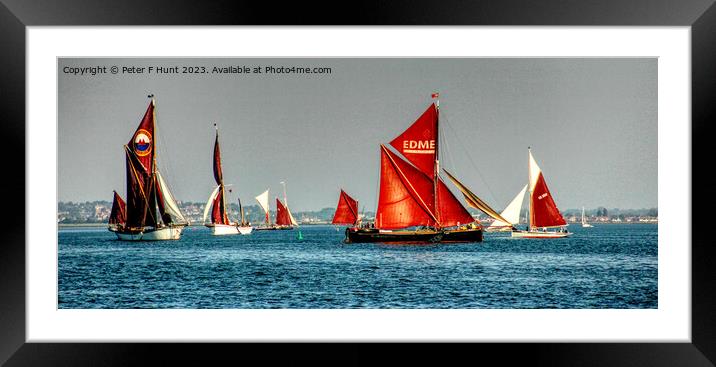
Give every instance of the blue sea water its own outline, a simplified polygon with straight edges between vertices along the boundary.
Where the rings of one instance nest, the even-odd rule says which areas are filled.
[[[575,234],[565,239],[513,239],[507,234],[486,233],[482,243],[423,245],[345,244],[342,226],[338,231],[332,226],[301,226],[303,239],[298,241],[298,231],[260,231],[247,236],[212,236],[209,229],[202,227],[187,227],[179,241],[147,242],[122,242],[104,228],[82,228],[60,229],[58,236],[58,308],[70,309],[188,308],[192,309],[335,308],[454,309],[488,308],[492,309],[539,308],[591,309],[658,308],[657,224],[596,224],[594,228],[569,227]]]

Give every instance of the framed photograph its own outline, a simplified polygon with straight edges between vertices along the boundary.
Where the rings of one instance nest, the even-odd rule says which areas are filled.
[[[0,359],[16,366],[58,359],[73,364],[134,364],[157,360],[147,343],[179,343],[193,351],[197,343],[335,343],[352,364],[368,361],[351,343],[459,342],[496,357],[519,350],[529,363],[559,365],[714,365],[712,252],[698,225],[709,216],[691,205],[692,198],[709,196],[691,177],[708,154],[699,142],[710,135],[716,10],[709,1],[645,6],[641,3],[532,5],[454,4],[460,15],[431,17],[411,6],[379,4],[370,20],[351,16],[343,26],[328,24],[314,12],[289,8],[277,11],[278,17],[250,16],[256,5],[243,4],[150,16],[130,4],[26,4],[7,0],[0,9],[4,52],[3,111],[10,136],[6,157],[24,152],[24,181],[8,178],[8,192],[24,192],[24,214],[8,222],[14,233],[2,250],[3,292]],[[299,24],[288,15],[307,14]]]

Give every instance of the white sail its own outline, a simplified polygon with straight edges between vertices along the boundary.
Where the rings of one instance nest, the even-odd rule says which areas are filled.
[[[295,219],[292,214],[288,208],[288,207],[286,208],[289,214],[289,215],[292,225],[297,226],[298,226],[298,225]]]
[[[528,185],[525,185],[522,189],[517,195],[509,204],[500,214],[503,218],[509,220],[510,222],[509,224],[499,220],[495,220],[489,227],[506,227],[511,226],[519,223],[519,216],[522,205],[527,188]]]
[[[157,169],[156,173],[159,183],[165,206],[164,211],[169,214],[173,223],[187,223],[187,221],[183,215],[171,193],[167,185]]]
[[[294,226],[298,226],[298,225],[289,208],[287,202],[286,189],[286,185],[284,181],[279,182],[283,185],[284,191],[284,205],[286,209],[288,212],[291,223]]]
[[[583,206],[582,211],[582,219],[581,223],[582,227],[587,228],[593,227],[591,224],[587,223],[585,215],[585,210]]]
[[[530,191],[531,193],[534,189],[538,179],[541,172],[541,170],[533,156],[531,152],[531,150],[529,150],[529,179]]]
[[[207,223],[206,221],[208,214],[213,202],[218,194],[218,192],[221,187],[222,186],[217,186],[213,191],[208,200],[205,206],[204,212],[203,214],[203,218],[202,223]]]
[[[269,210],[269,192],[268,188],[265,192],[259,195],[255,198],[264,211],[268,214]]]

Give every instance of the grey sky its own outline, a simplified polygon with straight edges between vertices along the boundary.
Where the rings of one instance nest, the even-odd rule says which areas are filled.
[[[156,94],[158,164],[178,200],[204,202],[213,188],[212,155],[214,136],[213,121],[219,124],[225,182],[232,184],[234,203],[238,194],[246,204],[255,204],[254,197],[269,187],[272,196],[283,196],[280,181],[287,182],[288,200],[293,212],[335,206],[341,186],[371,212],[376,207],[379,172],[379,144],[387,143],[405,129],[429,106],[431,92],[440,92],[441,114],[441,163],[486,201],[501,210],[527,181],[527,146],[531,146],[559,208],[641,208],[657,206],[657,59],[506,59],[490,58],[468,59],[222,59],[58,59],[58,172],[60,201],[110,200],[113,189],[125,197],[123,144],[127,143],[146,109],[148,92]],[[273,65],[331,67],[331,74],[228,74],[132,74],[74,75],[63,73],[64,67],[97,66],[114,66],[204,66],[208,68],[234,65],[259,66]]]

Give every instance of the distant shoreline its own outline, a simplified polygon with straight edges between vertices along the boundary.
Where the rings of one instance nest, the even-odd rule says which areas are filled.
[[[109,225],[106,223],[58,223],[58,227],[61,228],[66,227],[64,228],[71,227],[105,227]],[[311,223],[309,224],[300,224],[300,226],[305,226],[326,225],[331,225],[331,223]],[[192,224],[188,227],[204,227],[204,224]]]
[[[105,227],[109,224],[105,223],[69,223],[59,224],[58,222],[58,228],[86,227]],[[617,225],[626,224],[630,225],[653,224],[658,224],[658,222],[590,222],[590,224],[595,225]],[[301,226],[333,225],[330,223],[311,223],[309,224],[299,224]],[[192,224],[188,227],[203,227],[203,224]],[[570,225],[580,226],[582,223],[570,223]],[[489,223],[482,225],[485,227],[489,226]],[[525,223],[521,223],[522,226],[526,225]]]

